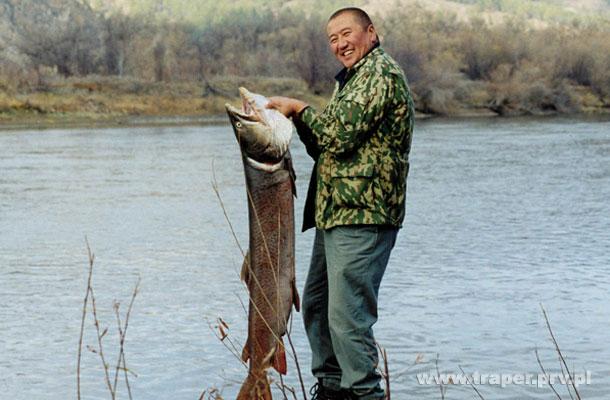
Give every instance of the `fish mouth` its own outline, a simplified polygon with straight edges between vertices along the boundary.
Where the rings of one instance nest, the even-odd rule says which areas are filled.
[[[239,91],[241,102],[241,110],[228,103],[225,103],[225,107],[229,113],[244,121],[255,123],[260,123],[266,126],[270,126],[262,111],[255,106],[256,103],[253,94],[243,87],[239,87]]]
[[[292,123],[278,111],[266,108],[269,99],[259,94],[252,93],[243,87],[239,87],[239,92],[241,100],[241,109],[230,104],[224,104],[245,161],[251,166],[257,169],[272,172],[282,166],[285,153],[287,152],[292,134]]]

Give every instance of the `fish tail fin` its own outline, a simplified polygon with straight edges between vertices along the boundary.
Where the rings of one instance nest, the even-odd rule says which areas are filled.
[[[242,386],[236,400],[272,400],[270,385],[265,372],[258,373],[254,373],[251,371]]]

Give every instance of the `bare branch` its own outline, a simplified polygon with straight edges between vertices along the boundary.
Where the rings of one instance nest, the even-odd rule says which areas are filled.
[[[228,336],[223,337],[218,334],[215,329],[209,321],[205,321],[208,323],[208,326],[217,339],[222,343],[224,347],[228,349],[231,354],[237,359],[239,360],[242,365],[246,368],[248,367],[241,357],[237,348]],[[227,339],[227,342],[224,340]]]
[[[466,379],[469,384],[479,397],[481,400],[485,400],[484,398],[481,394],[477,389],[476,387],[469,378],[468,376],[462,368],[461,366],[458,366],[460,369],[463,375]]]
[[[572,394],[570,392],[570,386],[571,386],[578,400],[581,400],[581,397],[577,389],[574,379],[573,375],[569,369],[566,362],[565,358],[562,353],[556,339],[551,327],[546,311],[541,303],[541,308],[543,313],[546,325],[549,332],[556,351],[559,357],[560,361],[560,365],[562,365],[562,371],[564,367],[569,379],[569,387],[567,382],[566,385],[571,398],[572,398]]]
[[[550,376],[546,371],[540,359],[539,354],[537,349],[535,349],[535,354],[539,365],[543,373],[547,378],[548,383],[550,387],[555,394],[558,399],[558,400],[562,400],[561,396],[559,394],[554,387],[549,378]]]
[[[291,312],[290,321],[290,329],[287,329],[286,334],[294,359],[298,377],[303,396],[303,400],[307,400],[307,396],[302,374],[299,361],[298,360],[297,353],[291,338],[291,331],[293,318],[293,314]]]
[[[132,396],[127,372],[128,370],[125,359],[125,353],[124,351],[126,334],[129,324],[129,320],[135,299],[139,291],[139,287],[141,279],[139,276],[134,288],[129,306],[126,314],[124,326],[121,322],[120,313],[119,314],[120,303],[115,302],[114,307],[119,335],[119,353],[115,370],[113,389],[114,393],[116,394],[119,373],[121,369],[124,371],[125,382],[128,392],[129,398],[132,399]]]
[[[381,370],[381,374],[384,380],[386,389],[385,400],[390,400],[391,398],[390,381],[389,368],[386,350],[377,342],[376,342],[380,355],[382,359],[383,365],[384,367],[382,372]]]
[[[76,375],[77,379],[77,399],[80,400],[81,397],[80,375],[82,352],[84,331],[85,319],[86,321],[87,307],[92,279],[94,260],[94,254],[92,254],[87,237],[85,235],[85,242],[86,242],[89,265],[86,294],[83,301],[83,305],[81,323],[79,338],[78,350],[77,359],[77,371]]]
[[[439,354],[437,353],[435,361],[436,372],[437,374],[439,385],[441,396],[441,400],[444,400],[445,398],[446,389],[443,384],[442,380],[440,378],[440,373],[438,365],[439,358]]]
[[[110,381],[109,371],[109,367],[104,355],[102,342],[103,336],[100,331],[100,325],[99,320],[97,316],[97,311],[96,302],[93,289],[91,286],[89,289],[91,300],[91,304],[92,312],[94,320],[94,325],[96,329],[98,345],[97,351],[103,366],[105,377],[105,381],[109,391],[112,399],[115,400],[115,392]]]

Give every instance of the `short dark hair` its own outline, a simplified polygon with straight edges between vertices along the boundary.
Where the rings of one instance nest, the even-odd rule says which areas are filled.
[[[328,20],[329,22],[335,18],[343,14],[348,13],[352,14],[356,18],[357,22],[361,25],[363,29],[367,29],[369,25],[373,25],[372,21],[368,14],[363,10],[357,7],[346,7],[340,9],[336,11],[330,16]]]

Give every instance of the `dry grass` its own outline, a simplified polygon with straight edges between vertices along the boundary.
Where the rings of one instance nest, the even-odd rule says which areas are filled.
[[[212,81],[212,86],[217,91],[213,94],[206,93],[203,83],[197,82],[149,83],[132,79],[126,79],[93,76],[81,78],[56,79],[44,85],[41,89],[21,94],[10,93],[0,91],[0,122],[39,122],[60,123],[72,121],[100,121],[133,116],[152,117],[167,117],[171,116],[192,117],[217,116],[225,114],[225,102],[235,103],[239,102],[237,87],[246,85],[250,90],[267,95],[287,95],[303,98],[319,108],[323,103],[324,99],[309,92],[304,82],[294,79],[288,79],[225,77]]]

